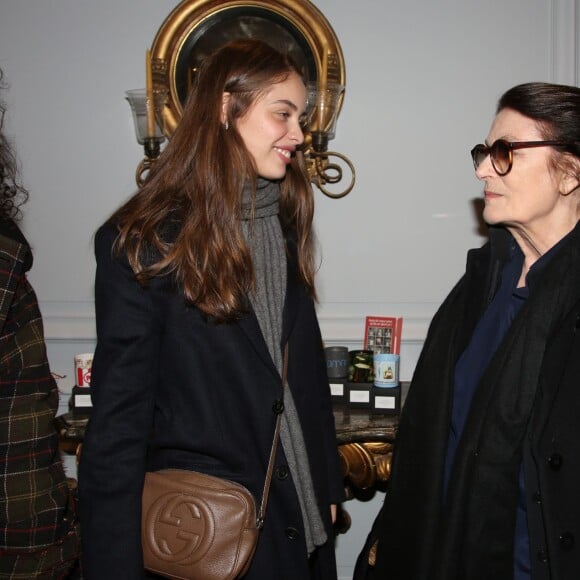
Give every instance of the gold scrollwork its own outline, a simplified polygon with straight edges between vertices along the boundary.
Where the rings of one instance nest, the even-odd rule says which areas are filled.
[[[342,472],[348,487],[364,490],[371,488],[377,484],[387,482],[390,476],[392,452],[392,444],[384,442],[367,442],[363,443],[351,443],[340,445],[339,450]]]

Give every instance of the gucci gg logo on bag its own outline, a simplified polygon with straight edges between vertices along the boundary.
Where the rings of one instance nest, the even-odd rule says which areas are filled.
[[[145,569],[176,579],[217,580],[232,580],[246,573],[254,553],[259,531],[257,525],[255,502],[250,492],[237,483],[192,471],[173,469],[147,473],[143,494],[142,529],[142,541]]]
[[[174,561],[185,566],[204,556],[211,545],[211,541],[215,534],[215,524],[212,513],[206,503],[192,496],[179,492],[169,492],[161,496],[153,503],[145,516],[145,527],[153,532],[149,538],[151,551],[158,557],[164,560]]]

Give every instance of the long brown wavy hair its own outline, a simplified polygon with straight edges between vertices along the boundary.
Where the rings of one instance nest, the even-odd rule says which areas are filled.
[[[273,84],[284,81],[292,71],[302,75],[291,60],[260,40],[239,40],[227,44],[206,60],[198,71],[181,119],[168,144],[140,190],[111,217],[119,229],[116,248],[126,254],[139,283],[145,284],[155,276],[173,274],[187,301],[221,322],[234,318],[247,308],[247,297],[254,285],[254,271],[249,251],[241,232],[239,217],[243,187],[258,181],[254,162],[236,128],[236,121],[244,116],[256,100]],[[312,227],[314,205],[312,189],[307,175],[302,151],[296,152],[281,183],[280,218],[286,239],[295,240],[299,274],[310,295],[315,299],[314,276],[314,245]],[[223,92],[230,92],[227,125],[222,120]],[[165,235],[172,223],[177,225],[176,234]]]
[[[22,184],[20,178],[19,169],[16,157],[11,145],[3,131],[3,124],[4,114],[6,109],[4,104],[0,99],[0,218],[11,219],[16,219],[22,216],[18,207],[28,200],[28,193]],[[5,89],[7,88],[3,81],[3,72],[0,68],[0,89]]]

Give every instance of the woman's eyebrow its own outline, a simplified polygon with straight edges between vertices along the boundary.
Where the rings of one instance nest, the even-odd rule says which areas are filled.
[[[272,104],[285,104],[292,108],[292,109],[297,111],[298,110],[298,106],[291,101],[287,99],[279,99],[275,101],[274,100]]]

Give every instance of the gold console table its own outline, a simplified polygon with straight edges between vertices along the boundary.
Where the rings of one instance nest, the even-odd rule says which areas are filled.
[[[389,480],[393,446],[399,422],[399,415],[379,414],[369,409],[354,408],[344,404],[337,404],[333,407],[338,448],[345,485],[347,499],[351,499],[361,492],[372,490],[385,484]],[[88,418],[75,418],[71,412],[56,417],[56,428],[59,435],[61,450],[66,453],[79,455]],[[350,518],[345,510],[339,510],[336,533],[344,533],[350,528]],[[401,405],[402,407],[410,383],[401,383]]]
[[[334,408],[336,435],[343,475],[347,486],[347,494],[351,499],[353,489],[366,490],[389,480],[392,449],[398,426],[399,416],[378,414],[368,409],[352,408],[347,405],[337,404]],[[61,450],[66,453],[77,454],[84,438],[84,432],[88,419],[84,417],[76,417],[69,412],[56,417],[56,428],[59,435]],[[402,406],[410,383],[402,383],[401,388]]]
[[[399,423],[399,414],[379,414],[369,409],[350,407],[346,404],[335,404],[333,408],[337,441],[347,500],[360,496],[361,492],[367,495],[382,487],[389,480],[393,447]],[[335,533],[346,533],[351,526],[351,519],[344,507],[340,505],[335,526]],[[401,386],[401,406],[402,408],[409,386],[409,382],[403,382]]]
[[[347,495],[349,499],[353,497],[353,490],[366,490],[378,484],[386,483],[389,479],[393,446],[399,423],[399,414],[378,414],[370,409],[355,408],[342,404],[337,404],[333,407],[337,440],[343,474],[347,488]],[[401,385],[401,408],[403,406],[410,383],[405,381]]]
[[[353,489],[364,490],[374,487],[378,483],[384,483],[389,479],[391,458],[393,445],[398,425],[398,416],[377,415],[366,409],[359,409],[335,406],[334,411],[335,423],[342,473],[345,479],[348,500],[353,497]]]
[[[387,415],[377,414],[368,409],[350,408],[345,405],[334,405],[334,412],[336,435],[342,470],[348,490],[356,489],[365,490],[387,481],[390,473],[390,461],[399,419],[398,415]],[[88,418],[75,416],[70,412],[56,417],[56,428],[59,435],[61,450],[65,453],[78,454],[81,447]],[[403,398],[405,393],[403,384],[402,389]],[[352,493],[347,492],[350,500]]]

